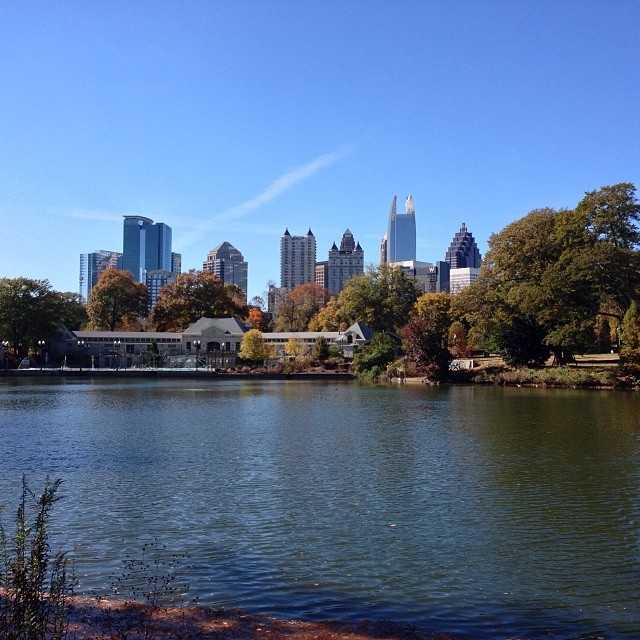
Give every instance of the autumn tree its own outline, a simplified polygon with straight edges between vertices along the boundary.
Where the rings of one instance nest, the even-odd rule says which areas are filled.
[[[260,331],[256,329],[251,329],[244,334],[239,355],[242,359],[253,362],[260,362],[271,357],[271,351],[265,342]]]
[[[640,310],[635,300],[632,300],[629,308],[626,312],[623,319],[621,330],[622,343],[620,353],[623,362],[636,365],[640,364]]]
[[[254,306],[250,306],[247,314],[246,321],[251,324],[253,328],[257,329],[263,332],[268,330],[269,326],[269,320],[266,314],[259,308]]]
[[[55,334],[57,326],[64,320],[64,300],[61,294],[53,290],[48,280],[37,280],[19,277],[14,279],[0,278],[0,337],[4,340],[8,341],[16,354],[21,355],[25,353],[31,348],[35,348],[39,340],[50,340]]]
[[[297,338],[289,338],[285,344],[285,355],[295,358],[301,358],[307,354],[307,348],[304,342]]]
[[[430,377],[440,379],[445,376],[452,358],[448,348],[449,331],[451,324],[450,310],[451,302],[451,295],[444,293],[426,293],[419,297],[415,304],[415,313],[402,330],[403,345],[406,359],[416,365],[417,369]]]
[[[274,326],[276,332],[306,331],[310,321],[319,310],[326,304],[329,299],[328,291],[320,285],[309,283],[298,286],[290,292],[280,292],[275,307],[275,315]]]
[[[158,299],[152,310],[150,320],[156,331],[184,331],[187,327],[203,317],[214,318],[246,315],[246,307],[235,290],[225,286],[217,276],[207,271],[200,271],[193,270],[178,275],[175,283],[169,284],[162,288]]]
[[[147,309],[148,291],[146,285],[134,281],[132,274],[128,271],[109,268],[101,273],[97,283],[90,292],[87,308],[88,320],[88,328],[94,330],[106,330],[113,331],[145,315]]]
[[[345,331],[349,326],[342,316],[339,302],[337,297],[331,297],[325,306],[324,306],[309,320],[308,327],[308,331]]]
[[[422,292],[412,279],[399,268],[392,265],[383,264],[378,267],[370,267],[366,273],[351,277],[338,297],[339,315],[348,326],[357,321],[362,321],[375,331],[397,331],[407,323],[415,302]]]

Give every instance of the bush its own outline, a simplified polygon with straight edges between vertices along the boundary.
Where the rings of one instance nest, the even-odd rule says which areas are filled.
[[[52,508],[59,499],[58,490],[61,483],[60,479],[51,482],[46,477],[43,493],[36,497],[23,476],[21,496],[15,519],[15,535],[11,541],[7,539],[4,528],[0,521],[0,587],[3,592],[0,602],[0,637],[6,640],[38,640],[63,638],[66,634],[74,585],[72,566],[64,553],[58,552],[52,556],[49,541],[48,527]]]

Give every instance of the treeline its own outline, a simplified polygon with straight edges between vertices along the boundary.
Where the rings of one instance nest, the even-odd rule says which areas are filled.
[[[640,209],[634,184],[623,183],[587,193],[574,209],[536,209],[490,237],[479,280],[458,294],[423,294],[415,282],[401,270],[385,265],[368,268],[366,273],[352,278],[336,298],[317,285],[307,284],[277,296],[273,322],[264,312],[264,300],[255,297],[247,306],[240,291],[207,272],[195,271],[179,275],[176,282],[163,288],[155,306],[148,315],[148,293],[144,284],[136,283],[127,271],[106,270],[91,292],[86,311],[75,294],[54,293],[46,281],[0,279],[0,337],[35,349],[38,340],[49,338],[60,321],[71,328],[181,331],[202,317],[239,316],[261,331],[340,331],[361,320],[376,333],[372,342],[357,353],[354,365],[358,371],[380,372],[402,352],[403,362],[425,376],[445,376],[452,358],[466,356],[474,350],[500,353],[509,364],[535,366],[544,363],[552,354],[557,364],[567,363],[574,355],[620,348],[626,362],[637,362],[640,358],[640,320],[637,303],[640,296]]]

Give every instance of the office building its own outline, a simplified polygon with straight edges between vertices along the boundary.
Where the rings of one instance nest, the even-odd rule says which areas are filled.
[[[280,249],[280,288],[286,291],[290,291],[303,284],[315,282],[316,246],[316,240],[310,228],[306,236],[292,236],[287,228],[281,238]]]
[[[475,240],[473,236],[468,230],[464,222],[462,222],[460,231],[455,234],[446,255],[445,260],[450,266],[452,270],[463,268],[480,269],[481,256]]]
[[[121,265],[122,253],[110,251],[101,250],[80,255],[79,293],[82,302],[87,304],[90,292],[97,283],[100,275],[103,271],[109,268],[121,269]]]
[[[381,262],[403,262],[416,260],[416,226],[414,206],[412,196],[408,196],[405,205],[405,214],[397,214],[397,197],[394,196],[391,206],[386,237],[381,241]]]
[[[172,272],[172,253],[171,249],[172,233],[171,229],[168,225],[161,223],[154,223],[151,219],[141,216],[124,216],[122,269],[132,272],[135,282],[145,282],[145,271],[162,270]]]
[[[328,260],[328,284],[325,285],[331,294],[336,295],[340,293],[343,289],[347,280],[355,275],[363,274],[364,270],[364,252],[359,243],[356,243],[353,235],[348,228],[343,235],[339,250],[335,242],[329,251]]]
[[[315,284],[320,286],[324,288],[328,288],[329,276],[329,261],[321,261],[316,263],[315,268]]]
[[[206,261],[203,262],[203,270],[211,272],[215,275],[225,284],[231,284],[237,286],[244,294],[246,300],[248,285],[248,265],[240,251],[228,242],[224,241],[219,245],[208,253]]]
[[[166,285],[175,283],[178,274],[165,270],[149,270],[145,272],[145,284],[148,290],[148,309],[151,310],[159,298],[161,289]]]
[[[471,267],[464,267],[460,268],[454,268],[450,269],[450,293],[455,294],[472,284],[476,281],[480,274],[480,269]]]
[[[411,277],[424,293],[428,293],[449,292],[450,282],[450,271],[448,263],[443,261],[439,261],[434,264],[420,261],[404,261],[391,264],[398,267],[410,277]]]

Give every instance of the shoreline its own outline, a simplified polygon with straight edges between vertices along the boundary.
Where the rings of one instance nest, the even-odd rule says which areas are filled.
[[[270,615],[254,613],[245,610],[201,605],[165,606],[154,606],[136,601],[113,599],[90,599],[85,597],[75,596],[70,600],[71,608],[66,640],[111,640],[115,637],[138,638],[152,638],[156,640],[189,640],[197,638],[201,640],[451,640],[466,640],[466,636],[455,636],[445,632],[429,631],[408,623],[402,623],[385,620],[381,621],[363,620],[352,622],[341,620],[306,621],[301,619],[280,618]],[[517,640],[513,635],[504,640]]]

